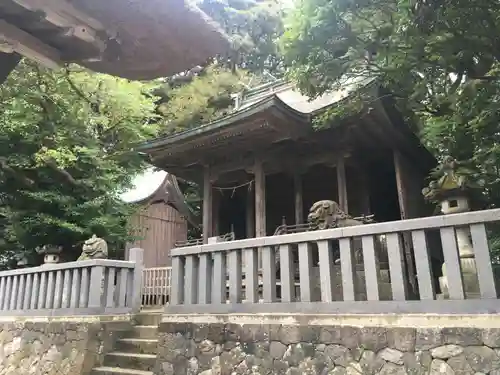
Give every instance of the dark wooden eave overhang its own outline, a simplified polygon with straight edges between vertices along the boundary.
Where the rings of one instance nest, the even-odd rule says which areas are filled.
[[[267,148],[274,144],[291,139],[295,139],[313,131],[310,125],[310,116],[294,110],[276,96],[272,96],[218,120],[202,126],[149,142],[138,147],[138,151],[149,155],[153,165],[185,178],[190,177],[183,172],[188,169],[198,169],[204,165],[212,164],[221,157],[227,158],[239,157],[232,152],[241,154]]]
[[[215,55],[228,53],[230,46],[229,39],[217,24],[188,0],[5,0],[0,2],[0,52],[18,57],[23,56],[51,68],[60,66],[65,63],[77,63],[96,71],[136,80],[143,80],[169,76],[184,71],[204,62]],[[0,69],[7,71],[9,60],[0,53]]]

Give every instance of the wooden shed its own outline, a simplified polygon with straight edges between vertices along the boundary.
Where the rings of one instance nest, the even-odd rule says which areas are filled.
[[[140,209],[130,220],[139,238],[135,241],[126,245],[126,258],[130,248],[139,247],[144,249],[144,260],[146,268],[165,267],[170,267],[170,251],[176,241],[186,241],[188,221],[192,219],[190,211],[185,203],[175,177],[167,172],[149,170],[137,177],[134,188],[122,195],[122,199],[131,204],[139,205]]]

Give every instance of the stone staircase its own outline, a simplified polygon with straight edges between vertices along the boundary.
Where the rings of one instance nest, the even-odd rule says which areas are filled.
[[[156,360],[158,339],[158,325],[161,319],[161,312],[155,312],[143,311],[135,316],[135,324],[130,331],[126,332],[123,336],[117,339],[113,351],[105,354],[103,366],[93,368],[91,375],[152,375]]]

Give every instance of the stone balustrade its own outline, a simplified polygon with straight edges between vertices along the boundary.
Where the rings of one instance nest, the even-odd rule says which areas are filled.
[[[489,210],[422,218],[276,236],[248,239],[172,249],[172,276],[170,304],[166,308],[166,313],[355,313],[477,313],[500,312],[497,283],[490,256],[486,224],[500,220],[500,209]],[[468,227],[474,254],[473,258],[478,293],[468,294],[462,271],[462,261],[456,231]],[[447,289],[440,299],[436,290],[438,284],[431,265],[431,255],[443,251]],[[409,252],[415,261],[417,293],[409,294],[406,265]],[[388,269],[381,268],[376,244],[382,236],[384,239]],[[339,249],[340,261],[337,266],[334,249]],[[356,257],[361,252],[362,264],[356,264]],[[438,236],[437,244],[429,239],[434,234]],[[258,253],[262,260],[262,269],[258,263]],[[319,260],[313,263],[314,255]]]
[[[0,272],[0,315],[14,316],[19,315],[44,316],[104,315],[133,313],[139,310],[141,301],[141,288],[143,268],[143,249],[130,249],[130,261],[99,259],[53,264],[47,264],[37,267],[19,269]]]

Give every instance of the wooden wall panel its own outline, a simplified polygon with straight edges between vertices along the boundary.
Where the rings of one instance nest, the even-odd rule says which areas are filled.
[[[141,238],[127,245],[127,254],[129,249],[135,247],[139,247],[144,249],[144,257],[145,267],[162,267],[171,265],[170,252],[176,241],[182,241],[187,239],[187,222],[179,213],[176,209],[162,202],[158,202],[148,206],[131,218],[131,221],[136,228],[140,228],[141,232],[140,234]]]

